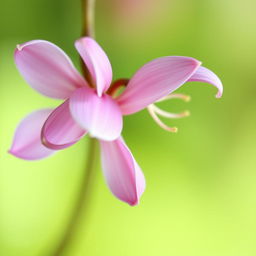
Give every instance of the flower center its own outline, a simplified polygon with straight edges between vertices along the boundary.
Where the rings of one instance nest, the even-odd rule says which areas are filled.
[[[119,79],[113,82],[107,92],[107,94],[108,94],[113,97],[113,98],[118,96],[120,94],[120,90],[122,87],[126,87],[129,81],[129,79],[127,79],[121,78],[123,79]]]

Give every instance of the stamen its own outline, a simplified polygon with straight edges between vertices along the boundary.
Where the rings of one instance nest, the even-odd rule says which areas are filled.
[[[153,104],[152,104],[147,107],[147,108],[149,112],[149,113],[155,122],[162,128],[167,131],[175,133],[179,130],[178,129],[177,127],[170,127],[163,123],[159,118],[156,113],[155,113]]]
[[[161,102],[171,99],[181,99],[186,102],[188,102],[192,99],[191,98],[189,95],[179,94],[170,94],[166,96],[157,101],[157,102]]]
[[[177,132],[178,129],[175,127],[170,127],[168,126],[163,122],[161,120],[158,116],[159,114],[161,117],[168,118],[179,118],[186,117],[190,115],[190,113],[189,111],[185,111],[180,113],[172,113],[161,109],[154,104],[152,104],[147,107],[149,113],[155,122],[162,128],[170,132]],[[191,100],[190,96],[182,94],[170,94],[166,96],[155,102],[162,102],[171,99],[181,99],[187,102]]]
[[[162,116],[162,117],[169,118],[180,118],[187,117],[191,114],[190,113],[189,111],[185,111],[180,113],[175,114],[177,113],[171,113],[163,110],[157,107],[156,105],[152,104],[152,108],[154,109],[154,112]]]

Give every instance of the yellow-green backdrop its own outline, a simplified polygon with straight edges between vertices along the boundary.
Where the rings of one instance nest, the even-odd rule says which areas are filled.
[[[125,118],[124,137],[145,174],[148,186],[139,206],[131,207],[115,199],[105,185],[99,164],[97,171],[89,213],[83,220],[66,255],[73,256],[125,256],[154,255],[193,256],[256,256],[256,71],[256,2],[252,0],[187,0],[151,1],[138,12],[130,10],[117,14],[117,1],[97,0],[96,27],[97,39],[107,53],[112,63],[115,78],[128,77],[141,65],[154,58],[167,55],[181,55],[194,57],[202,61],[204,65],[218,74],[224,85],[223,99],[215,100],[216,89],[206,84],[192,83],[184,85],[180,91],[193,96],[190,104],[174,100],[163,105],[166,109],[177,112],[186,109],[191,110],[191,117],[179,120],[173,120],[168,123],[179,127],[178,134],[170,134],[160,129],[152,120],[146,111]],[[86,159],[86,139],[46,160],[30,162],[17,159],[7,153],[17,124],[29,112],[43,107],[56,106],[59,102],[45,98],[32,90],[20,76],[14,65],[13,52],[16,44],[35,39],[44,39],[54,42],[67,52],[79,67],[79,60],[73,44],[80,34],[80,1],[68,0],[1,0],[0,9],[0,256],[48,256],[58,241],[69,218],[80,185]]]

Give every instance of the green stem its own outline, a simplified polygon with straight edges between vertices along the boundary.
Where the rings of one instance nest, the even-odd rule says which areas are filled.
[[[83,177],[81,179],[82,182],[78,197],[75,204],[72,215],[61,240],[56,250],[53,255],[58,256],[62,255],[67,250],[69,245],[72,241],[80,222],[81,217],[85,217],[85,214],[88,213],[89,202],[92,188],[93,187],[94,173],[93,171],[95,168],[97,156],[97,139],[89,138],[88,152],[87,156],[87,160],[86,164],[87,164]]]
[[[97,0],[82,0],[82,37],[89,37],[94,38],[95,36],[94,21],[95,5],[95,1]],[[89,72],[81,57],[81,66],[83,74],[89,85],[93,87],[93,82]]]
[[[81,179],[81,185],[77,200],[76,200],[70,220],[64,232],[59,244],[56,249],[52,255],[55,256],[60,256],[64,254],[67,250],[72,241],[74,235],[79,225],[81,218],[86,216],[84,215],[88,213],[89,202],[92,189],[96,165],[96,161],[98,153],[97,150],[97,140],[89,137],[89,142],[88,149],[86,166],[83,177]],[[95,0],[82,0],[82,36],[94,37],[94,14]],[[83,61],[81,59],[81,67],[85,78],[90,84],[91,78],[88,70]]]
[[[82,0],[82,18],[83,22],[82,31],[82,36],[95,37],[94,22],[94,16],[95,4],[95,0]]]

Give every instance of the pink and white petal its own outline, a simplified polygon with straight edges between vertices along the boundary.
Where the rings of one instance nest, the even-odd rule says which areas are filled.
[[[99,96],[100,96],[105,92],[107,91],[112,81],[112,68],[109,60],[105,52],[104,51],[95,40],[89,37],[84,37],[76,41],[75,46],[87,67],[92,77],[94,85],[95,84],[97,88],[98,97]]]
[[[87,132],[78,125],[72,117],[70,112],[69,105],[69,100],[66,101],[58,107],[51,113],[46,121],[43,126],[41,136],[43,144],[47,147],[54,150],[58,150],[66,148],[72,145],[80,140]]]
[[[145,179],[143,174],[140,168],[129,149],[121,137],[116,140],[111,142],[100,141],[101,149],[101,155],[102,167],[105,178],[108,185],[113,194],[119,199],[133,206],[138,204],[139,200],[145,189]]]
[[[214,85],[218,90],[218,93],[216,94],[216,98],[220,98],[222,96],[223,90],[223,86],[221,81],[217,75],[210,70],[206,68],[201,66],[196,71],[189,79],[188,82],[193,81],[203,82],[206,83]]]
[[[118,105],[110,96],[105,94],[99,97],[95,91],[89,88],[78,88],[73,94],[70,99],[70,108],[72,116],[76,120],[79,125],[89,132],[91,136],[102,140],[111,141],[116,139],[120,136],[123,124],[121,111]]]
[[[123,114],[126,115],[131,114],[137,112],[146,107],[150,104],[163,97],[169,94],[180,87],[182,85],[191,77],[201,64],[200,62],[195,59],[187,57],[169,56],[156,59],[148,63],[138,70],[133,77],[132,77],[125,90],[117,99],[120,106]]]
[[[41,130],[44,123],[47,118],[52,111],[52,109],[43,109],[34,112],[30,114],[23,119],[18,126],[16,130],[11,148],[8,152],[15,156],[27,160],[36,160],[44,158],[52,155],[55,151],[49,149],[44,146],[41,142]]]
[[[71,93],[77,88],[84,86],[86,86],[86,82],[75,68],[70,59],[59,47],[47,41],[39,40],[34,40],[20,45],[18,45],[15,51],[15,59],[16,65],[19,71],[24,78],[30,85],[34,89],[40,93],[51,98],[64,99],[68,98]]]

